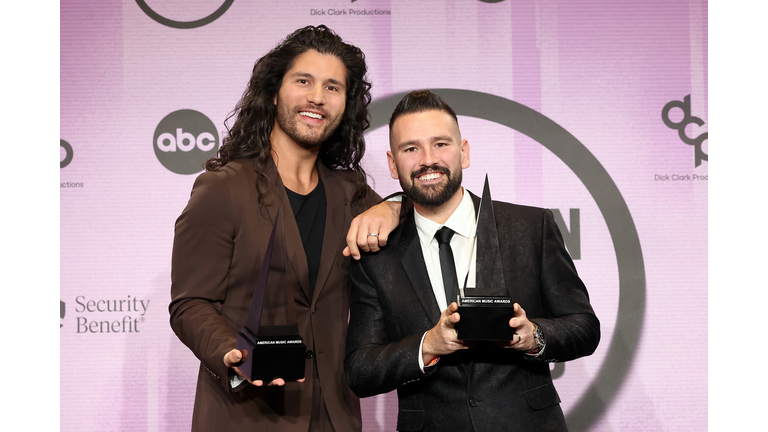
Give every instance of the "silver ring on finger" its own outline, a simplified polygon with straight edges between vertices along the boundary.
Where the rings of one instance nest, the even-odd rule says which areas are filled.
[[[378,237],[378,233],[368,233],[368,236]]]

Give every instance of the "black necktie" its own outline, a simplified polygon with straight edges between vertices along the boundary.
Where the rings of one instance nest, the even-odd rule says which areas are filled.
[[[450,240],[455,233],[449,228],[443,227],[436,232],[435,237],[438,242],[439,248],[439,255],[441,270],[446,297],[447,305],[449,305],[457,300],[458,290],[458,283],[454,259],[450,244]]]

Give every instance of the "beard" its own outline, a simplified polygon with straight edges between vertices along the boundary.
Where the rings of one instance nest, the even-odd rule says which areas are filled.
[[[278,126],[295,142],[300,146],[306,149],[311,149],[322,145],[336,130],[341,120],[341,115],[334,117],[328,117],[324,111],[315,107],[312,108],[313,111],[322,111],[326,122],[325,126],[313,128],[307,126],[304,131],[300,130],[298,117],[298,112],[305,110],[303,109],[296,109],[287,105],[278,96],[277,105],[277,114],[276,114]]]
[[[405,194],[415,203],[424,207],[431,208],[439,207],[451,199],[461,186],[462,180],[462,171],[461,166],[458,166],[453,174],[449,168],[434,165],[430,167],[425,167],[410,174],[410,184],[405,184],[404,180],[404,176],[400,175],[399,182]],[[429,171],[443,173],[447,179],[446,184],[422,185],[417,185],[415,178],[428,172]]]

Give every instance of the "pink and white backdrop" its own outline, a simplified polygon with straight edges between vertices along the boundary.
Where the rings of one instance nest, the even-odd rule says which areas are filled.
[[[413,2],[390,0],[331,0],[259,1],[63,0],[60,5],[60,304],[60,425],[62,431],[186,431],[190,426],[198,361],[176,338],[168,324],[170,261],[174,221],[184,207],[202,160],[221,143],[225,119],[243,92],[254,62],[297,27],[324,23],[366,53],[373,96],[373,125],[367,134],[365,165],[375,189],[383,196],[400,188],[386,171],[386,120],[400,94],[427,87],[445,96],[458,112],[463,136],[470,141],[472,165],[465,173],[465,186],[479,193],[487,172],[495,199],[556,209],[564,236],[602,324],[602,342],[593,356],[552,367],[564,411],[572,431],[699,431],[707,429],[707,321],[708,211],[708,3],[700,0],[618,2],[611,0],[444,0]],[[395,393],[362,400],[364,432],[394,431],[397,409]]]

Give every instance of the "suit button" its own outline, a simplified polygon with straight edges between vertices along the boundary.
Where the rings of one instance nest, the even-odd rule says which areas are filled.
[[[469,402],[470,406],[475,407],[477,407],[479,405],[479,401],[477,399],[473,398],[469,400]]]
[[[313,305],[311,309],[311,313],[314,314],[315,314],[316,310],[316,306]]]

